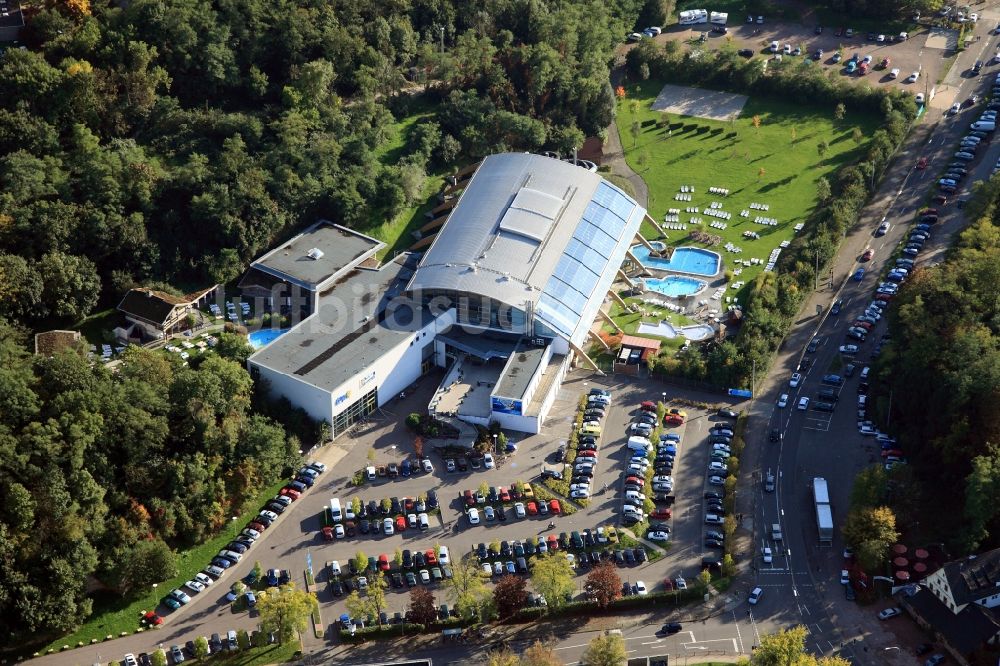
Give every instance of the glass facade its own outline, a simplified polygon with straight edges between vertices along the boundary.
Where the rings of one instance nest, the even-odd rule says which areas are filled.
[[[354,402],[346,409],[334,417],[334,422],[332,425],[332,435],[334,439],[348,430],[352,426],[372,413],[377,409],[378,405],[377,388],[362,396],[362,397]]]

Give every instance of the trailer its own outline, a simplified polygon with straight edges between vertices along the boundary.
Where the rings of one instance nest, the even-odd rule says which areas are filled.
[[[813,486],[814,502],[817,504],[830,504],[829,492],[827,483],[825,479],[821,477],[817,477],[813,479]]]
[[[679,14],[679,25],[691,25],[709,22],[708,21],[708,11],[704,9],[693,9],[691,10],[681,11]]]
[[[722,12],[711,12],[710,17],[710,23],[718,25],[726,25],[728,18],[728,13]]]
[[[833,524],[832,511],[829,504],[816,504],[816,513],[819,541],[821,545],[832,545],[833,537]]]

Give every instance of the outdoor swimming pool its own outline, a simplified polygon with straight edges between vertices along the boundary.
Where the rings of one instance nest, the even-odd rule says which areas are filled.
[[[715,332],[714,328],[706,324],[699,324],[686,326],[677,328],[665,320],[653,324],[642,322],[637,326],[637,333],[641,334],[652,335],[665,338],[673,338],[679,335],[693,341],[698,341],[707,339],[713,336]]]
[[[258,350],[266,346],[291,329],[275,329],[269,328],[263,329],[249,333],[248,338],[249,343],[254,349]]]
[[[645,279],[644,282],[646,289],[671,297],[679,297],[688,296],[699,292],[706,287],[706,283],[696,279],[687,277],[671,275],[661,279],[649,278]]]
[[[719,254],[711,251],[692,247],[683,247],[675,249],[669,261],[656,257],[650,257],[650,250],[643,245],[638,245],[631,248],[633,253],[643,265],[650,268],[704,276],[714,276],[719,272],[721,265],[721,258]]]

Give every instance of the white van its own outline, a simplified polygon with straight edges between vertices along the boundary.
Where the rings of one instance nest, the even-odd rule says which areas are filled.
[[[996,126],[996,122],[982,121],[973,122],[970,126],[971,130],[978,131],[984,131],[991,132],[995,130]]]
[[[341,508],[341,504],[339,498],[334,498],[330,500],[330,506],[331,520],[334,522],[341,522],[343,519],[343,513]]]
[[[640,451],[644,454],[647,453],[651,445],[650,441],[644,437],[634,436],[629,438],[627,444],[628,448],[635,451]]]

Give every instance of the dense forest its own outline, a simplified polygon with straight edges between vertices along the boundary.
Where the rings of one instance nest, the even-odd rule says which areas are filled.
[[[889,322],[893,338],[877,362],[878,407],[890,429],[898,436],[911,463],[898,480],[890,503],[907,526],[924,525],[920,533],[932,539],[945,541],[957,555],[1000,545],[1000,413],[1000,309],[997,286],[1000,282],[1000,180],[995,178],[977,196],[991,199],[977,222],[963,233],[944,264],[916,271],[894,303]]]
[[[251,508],[259,488],[278,481],[299,459],[300,440],[268,417],[252,412],[253,383],[241,363],[214,354],[194,369],[156,352],[130,346],[114,373],[72,352],[49,358],[29,356],[19,332],[0,319],[0,464],[0,635],[13,644],[70,628],[90,613],[90,601],[83,595],[89,575],[122,595],[149,590],[149,585],[173,574],[173,548],[196,544],[228,523],[230,517]]]
[[[8,48],[0,58],[0,315],[26,323],[76,319],[139,283],[202,284],[235,279],[250,258],[320,215],[359,229],[390,217],[419,197],[428,171],[501,150],[550,148],[567,151],[608,126],[615,110],[608,69],[613,46],[639,21],[663,23],[670,0],[488,0],[471,6],[457,0],[394,0],[376,3],[337,0],[136,0],[126,3],[51,2],[32,16],[23,37],[28,49]],[[392,139],[394,118],[406,114],[416,95],[433,113],[408,136],[402,157],[390,165],[375,156]]]

